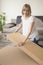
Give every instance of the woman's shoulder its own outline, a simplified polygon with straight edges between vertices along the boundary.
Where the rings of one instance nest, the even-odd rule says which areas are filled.
[[[33,19],[37,18],[36,17],[32,15],[30,17]]]
[[[35,17],[31,15],[30,17],[30,21],[33,22],[34,22],[35,18]]]
[[[32,16],[31,15],[31,19],[35,22],[35,21],[39,21],[41,19],[36,18],[38,17]]]

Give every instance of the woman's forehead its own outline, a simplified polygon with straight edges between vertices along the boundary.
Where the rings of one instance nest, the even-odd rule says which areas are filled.
[[[29,7],[23,7],[23,9],[28,10],[29,10]]]

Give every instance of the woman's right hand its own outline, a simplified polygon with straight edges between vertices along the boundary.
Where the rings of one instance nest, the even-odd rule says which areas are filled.
[[[25,45],[23,44],[25,43],[20,41],[18,44],[19,47]]]

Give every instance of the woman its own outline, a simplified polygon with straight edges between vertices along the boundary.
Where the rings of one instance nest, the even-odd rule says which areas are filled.
[[[24,4],[23,8],[22,9],[22,19],[21,17],[22,21],[22,22],[16,32],[18,32],[21,27],[22,27],[22,33],[25,37],[25,38],[24,42],[20,41],[19,41],[18,45],[20,46],[24,44],[28,38],[32,41],[38,44],[39,39],[38,36],[39,38],[38,33],[36,29],[37,25],[36,23],[35,16],[34,18],[31,14],[31,8],[29,4]]]

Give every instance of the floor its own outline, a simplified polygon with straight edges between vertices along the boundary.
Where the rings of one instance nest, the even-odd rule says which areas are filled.
[[[2,37],[4,38],[0,39],[0,49],[6,46],[6,45],[15,46],[9,39],[6,38],[8,37]]]

